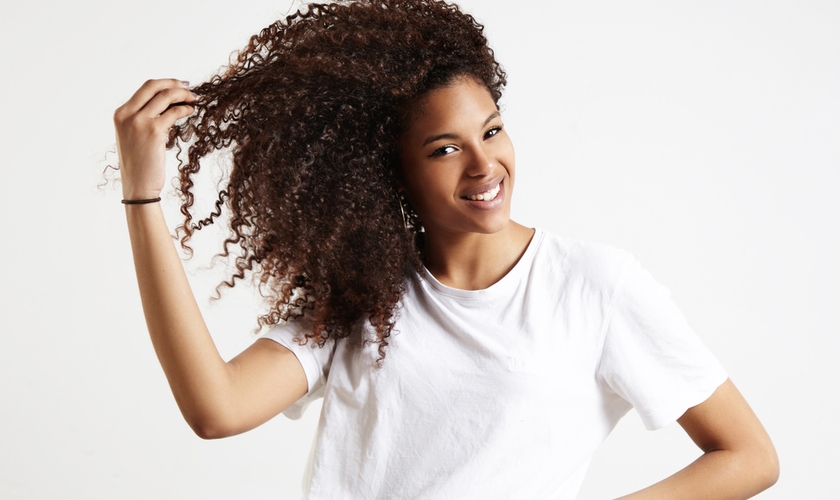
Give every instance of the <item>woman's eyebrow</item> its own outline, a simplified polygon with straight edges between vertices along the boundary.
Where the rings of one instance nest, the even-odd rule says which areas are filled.
[[[423,144],[424,147],[429,144],[436,141],[443,139],[453,139],[458,138],[456,134],[449,133],[439,134],[440,135],[431,136],[426,139]]]
[[[497,110],[492,113],[487,119],[482,126],[482,127],[487,125],[488,124],[494,119],[498,117],[500,117],[500,112]]]
[[[445,139],[453,139],[457,138],[457,135],[452,133],[445,133],[437,135],[431,136],[426,139],[423,144],[424,147],[429,144],[438,140]],[[494,111],[485,121],[482,125],[482,128],[488,124],[494,119],[501,116],[499,111]]]

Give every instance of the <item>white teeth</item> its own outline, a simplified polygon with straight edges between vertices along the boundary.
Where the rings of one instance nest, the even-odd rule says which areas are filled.
[[[472,201],[489,201],[494,199],[498,194],[500,190],[500,184],[485,192],[469,196],[466,198]]]

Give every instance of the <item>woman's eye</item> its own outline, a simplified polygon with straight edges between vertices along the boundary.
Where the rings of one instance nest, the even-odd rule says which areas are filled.
[[[502,126],[495,126],[488,130],[485,134],[485,139],[488,139],[496,135],[502,130]]]
[[[454,146],[448,145],[440,148],[439,148],[433,152],[430,156],[434,157],[437,156],[442,156],[447,155],[455,151],[456,149]]]

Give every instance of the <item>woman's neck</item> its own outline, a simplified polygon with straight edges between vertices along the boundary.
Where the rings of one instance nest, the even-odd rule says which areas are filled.
[[[425,234],[424,254],[426,268],[440,283],[453,288],[468,290],[478,290],[487,288],[500,280],[514,267],[526,250],[534,233],[534,229],[525,227],[511,220],[502,231],[491,234],[470,233],[452,234]]]

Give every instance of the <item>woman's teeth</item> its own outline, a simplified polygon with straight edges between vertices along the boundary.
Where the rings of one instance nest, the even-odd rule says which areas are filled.
[[[500,191],[500,184],[497,184],[495,187],[485,192],[465,197],[469,200],[474,201],[488,201],[493,200],[497,196]]]

